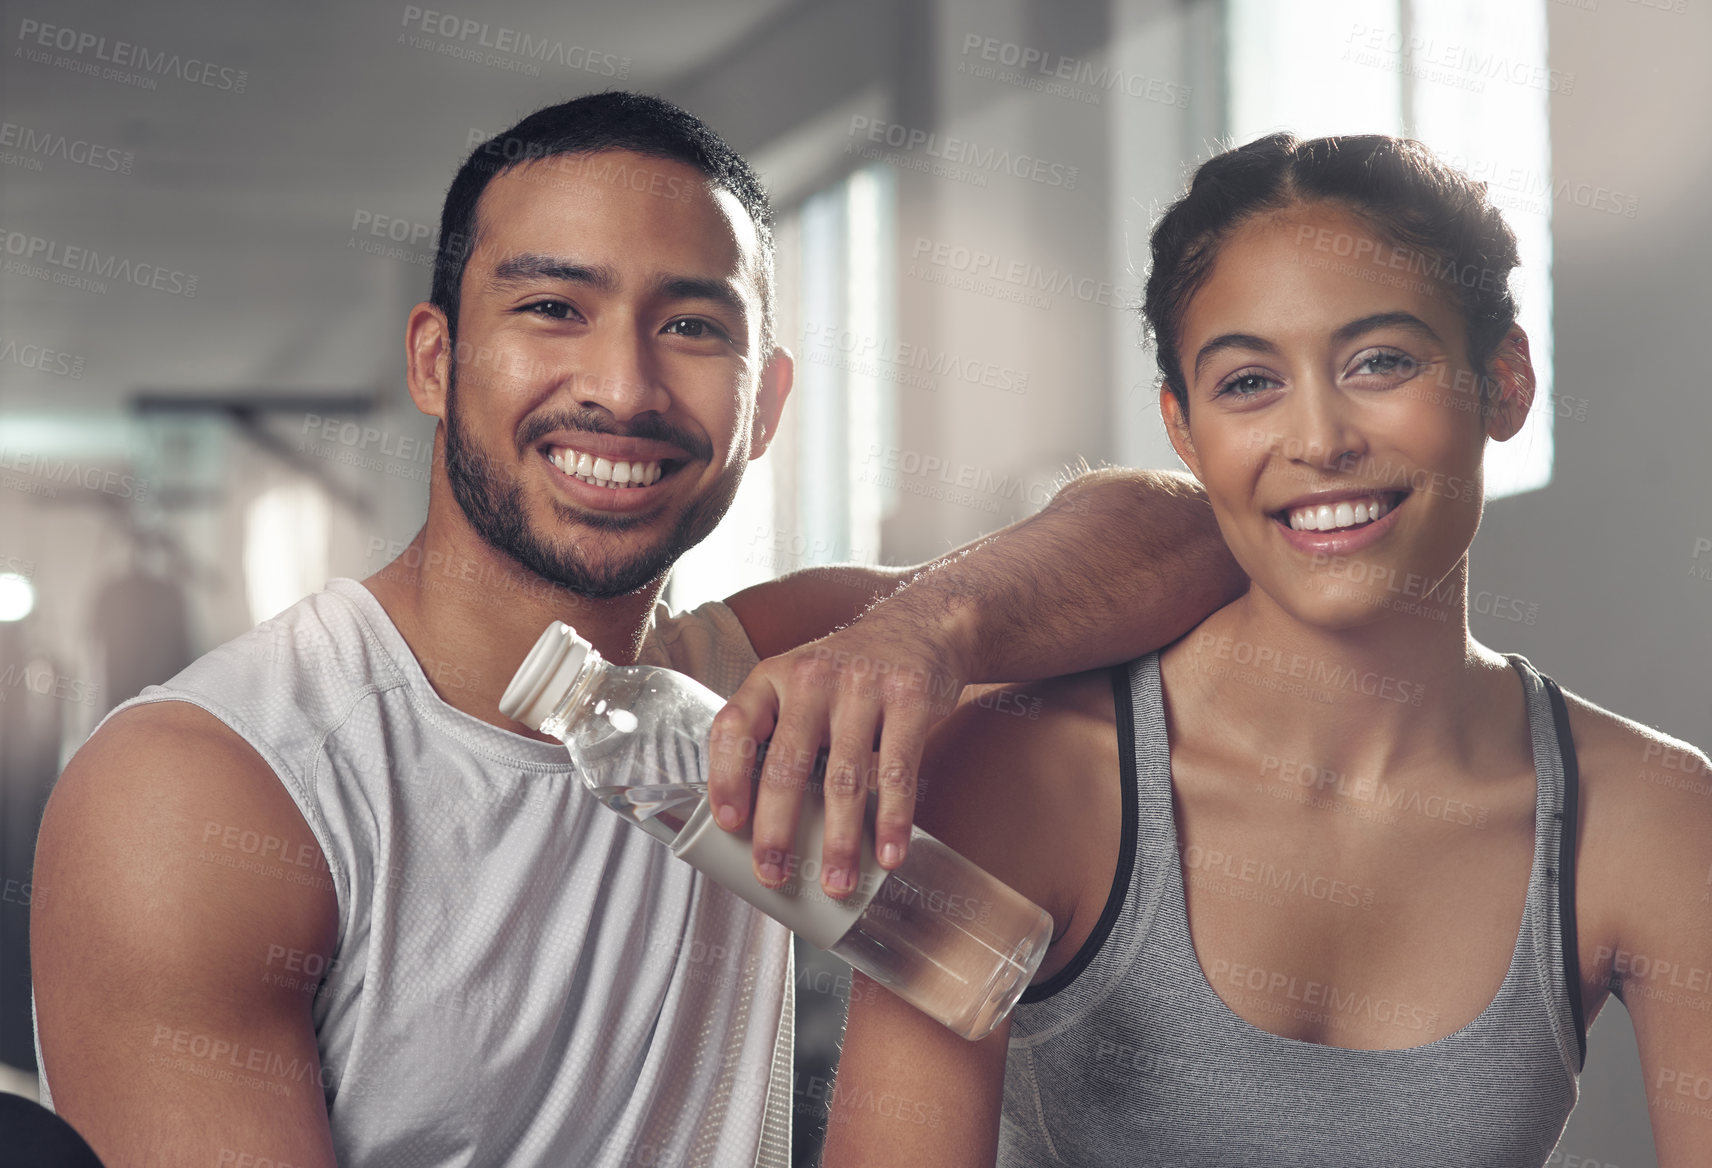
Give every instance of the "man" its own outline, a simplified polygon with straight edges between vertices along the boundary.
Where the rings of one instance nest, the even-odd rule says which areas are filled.
[[[362,584],[341,579],[112,714],[70,763],[45,811],[38,852],[32,943],[43,1091],[112,1167],[149,1163],[594,1165],[781,1162],[789,1145],[789,935],[588,799],[563,750],[499,714],[499,693],[546,623],[563,618],[613,661],[671,664],[729,695],[758,661],[827,634],[916,573],[861,569],[801,573],[675,617],[655,605],[674,559],[714,527],[736,491],[745,462],[763,453],[791,388],[791,357],[773,344],[769,210],[755,175],[707,126],[661,100],[608,92],[542,110],[473,152],[447,193],[432,299],[411,311],[406,336],[411,397],[439,422],[427,520],[406,553]],[[1039,517],[918,579],[838,637],[761,671],[723,727],[788,730],[795,756],[828,727],[848,760],[884,726],[896,808],[934,712],[894,681],[875,688],[841,660],[886,661],[890,678],[937,670],[957,682],[1053,673],[1144,651],[1179,634],[1238,585],[1203,503],[1166,478],[1105,475],[1067,491]],[[756,806],[770,833],[794,818],[795,764],[781,763]],[[1192,562],[1227,585],[1203,595],[1140,594]],[[1104,556],[1105,591],[1058,579],[1069,546]],[[1112,641],[1100,614],[1152,607],[1137,643]],[[1135,534],[1123,547],[1108,537],[1117,520]]]

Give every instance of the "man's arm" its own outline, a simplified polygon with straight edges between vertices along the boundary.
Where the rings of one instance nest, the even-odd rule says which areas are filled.
[[[1247,580],[1227,550],[1204,494],[1191,478],[1171,472],[1104,469],[1073,479],[1040,513],[918,568],[896,571],[846,568],[812,569],[738,593],[728,601],[764,657],[715,720],[711,753],[711,799],[718,821],[729,830],[749,820],[754,744],[771,739],[754,807],[753,855],[761,882],[776,886],[818,750],[828,748],[822,885],[830,895],[844,895],[838,874],[854,872],[867,789],[879,788],[875,846],[886,868],[901,862],[913,819],[917,771],[927,731],[948,712],[965,684],[1047,677],[1127,660],[1169,643],[1246,589]]]
[[[279,780],[251,747],[207,713],[185,702],[163,702],[126,711],[105,725],[73,758],[48,800],[38,841],[31,923],[32,972],[44,1066],[56,1110],[82,1134],[107,1166],[272,1161],[310,1168],[333,1168],[334,1157],[311,1011],[316,979],[295,971],[325,968],[337,939],[337,903],[319,845]],[[307,884],[281,879],[279,858],[315,857],[308,869],[321,878]],[[265,842],[269,861],[256,863]]]

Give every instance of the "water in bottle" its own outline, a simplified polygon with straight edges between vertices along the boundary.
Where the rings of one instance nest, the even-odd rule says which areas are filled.
[[[565,741],[583,780],[603,804],[666,844],[682,859],[819,947],[828,950],[958,1033],[973,1040],[989,1033],[1015,1004],[1043,957],[1051,935],[1051,918],[1036,905],[918,828],[914,827],[904,863],[888,873],[874,856],[871,802],[856,889],[842,901],[823,894],[819,884],[823,809],[817,789],[807,792],[784,885],[769,890],[752,875],[749,829],[729,834],[714,824],[707,799],[707,744],[714,714],[725,704],[720,696],[679,672],[651,666],[614,666],[562,622],[553,622],[527,656],[499,703],[503,714]]]

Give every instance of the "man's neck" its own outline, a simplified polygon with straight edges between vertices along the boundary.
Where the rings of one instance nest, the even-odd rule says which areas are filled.
[[[568,623],[610,661],[624,665],[636,661],[649,627],[651,612],[664,586],[664,576],[636,592],[605,599],[588,597],[539,577],[481,539],[459,514],[455,519],[438,516],[431,505],[429,520],[401,555],[362,582],[383,606],[443,701],[482,720],[517,732],[528,732],[498,712],[498,702],[508,682],[542,632],[555,619]]]

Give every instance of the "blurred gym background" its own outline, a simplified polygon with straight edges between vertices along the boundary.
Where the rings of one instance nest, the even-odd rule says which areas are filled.
[[[539,106],[610,87],[658,92],[698,112],[759,167],[778,211],[781,336],[798,356],[799,382],[779,442],[755,465],[721,530],[679,564],[669,599],[688,606],[807,563],[919,561],[1034,511],[1077,461],[1173,467],[1135,314],[1151,220],[1218,145],[1272,131],[1409,133],[1488,183],[1524,243],[1519,291],[1542,374],[1540,401],[1523,436],[1494,452],[1494,495],[1473,552],[1475,635],[1523,654],[1588,698],[1704,746],[1712,742],[1704,662],[1712,657],[1712,412],[1697,355],[1708,307],[1712,10],[1697,0],[507,0],[447,10],[381,0],[303,4],[2,0],[5,69],[0,74],[0,1057],[0,1088],[34,1095],[27,942],[32,850],[42,805],[61,765],[110,707],[337,576],[369,576],[410,539],[424,515],[430,428],[407,401],[401,364],[404,314],[427,293],[440,200],[469,147]],[[1655,1163],[1632,1028],[1615,1002],[1599,1017],[1562,1159],[1638,1168]],[[816,1147],[842,1009],[842,967],[803,951],[796,1124],[801,1157]]]

